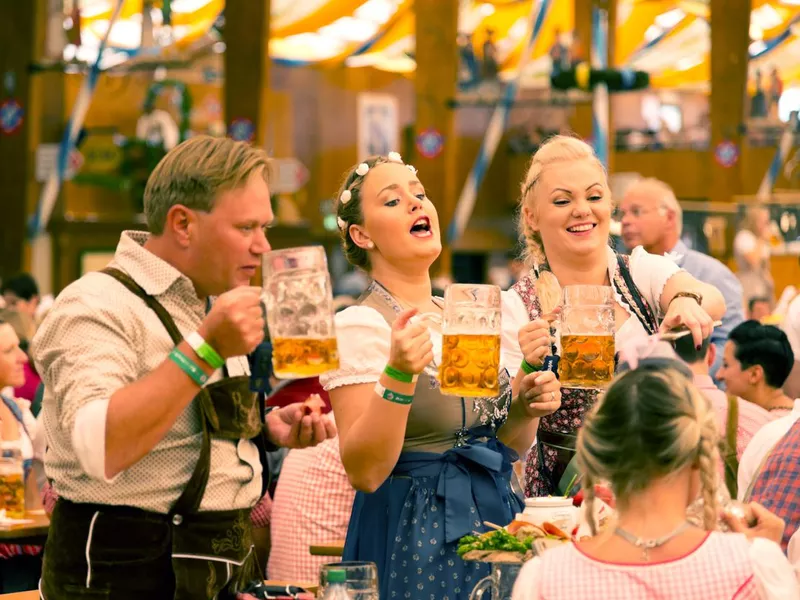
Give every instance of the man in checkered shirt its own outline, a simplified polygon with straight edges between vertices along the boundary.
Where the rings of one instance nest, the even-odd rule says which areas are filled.
[[[785,521],[786,527],[781,542],[782,548],[786,551],[791,537],[800,527],[800,421],[795,421],[785,436],[781,438],[769,454],[754,482],[750,500],[760,503]]]

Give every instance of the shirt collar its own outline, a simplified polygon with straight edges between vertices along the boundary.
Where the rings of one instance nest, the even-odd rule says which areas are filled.
[[[668,252],[665,255],[672,259],[674,262],[680,266],[683,262],[686,255],[689,251],[688,247],[680,238],[672,249]]]
[[[711,388],[718,389],[710,375],[702,374],[694,374],[693,381],[695,386],[701,389],[709,389]]]
[[[163,294],[177,283],[186,286],[196,295],[193,283],[186,276],[173,266],[143,247],[150,236],[150,233],[139,231],[123,231],[115,253],[115,263],[131,276],[149,295],[156,296]]]

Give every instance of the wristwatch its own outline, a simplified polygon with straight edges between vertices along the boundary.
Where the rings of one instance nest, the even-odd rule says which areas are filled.
[[[678,291],[673,297],[670,301],[670,303],[676,299],[681,297],[694,299],[698,305],[702,305],[702,301],[703,297],[701,293],[689,291]]]

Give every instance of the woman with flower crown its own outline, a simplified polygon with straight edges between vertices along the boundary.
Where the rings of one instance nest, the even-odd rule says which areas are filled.
[[[357,493],[345,546],[344,559],[377,563],[381,598],[466,599],[477,581],[489,572],[487,565],[463,562],[456,554],[458,538],[484,528],[484,522],[506,525],[523,506],[511,487],[512,463],[533,441],[539,417],[555,410],[561,401],[558,383],[552,373],[537,373],[511,382],[503,368],[500,375],[501,394],[496,398],[460,398],[441,394],[435,373],[441,358],[441,299],[432,297],[429,269],[441,252],[439,218],[412,166],[405,165],[395,152],[386,157],[374,157],[348,171],[337,198],[337,216],[345,253],[350,263],[367,271],[374,280],[358,304],[337,314],[336,323],[341,368],[320,378],[329,392],[339,431],[342,462]]]

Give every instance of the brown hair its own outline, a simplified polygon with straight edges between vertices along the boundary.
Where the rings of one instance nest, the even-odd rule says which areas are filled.
[[[367,251],[354,243],[349,230],[351,225],[362,225],[364,221],[362,206],[361,189],[367,174],[361,175],[357,172],[361,164],[366,164],[370,170],[378,165],[390,162],[398,162],[386,156],[374,156],[355,165],[346,171],[335,197],[337,219],[344,254],[350,264],[366,271],[370,271],[370,263]],[[350,199],[342,203],[342,193],[349,190]]]
[[[605,172],[603,166],[590,145],[576,137],[565,135],[556,135],[544,142],[534,154],[530,162],[525,179],[521,184],[520,209],[518,224],[519,237],[524,244],[522,256],[527,268],[537,268],[541,264],[546,263],[546,256],[540,233],[531,228],[525,216],[525,210],[535,212],[535,190],[544,169],[554,163],[579,160],[592,160]],[[543,313],[550,313],[559,302],[561,290],[560,285],[554,275],[548,271],[542,269],[536,282],[537,292]],[[608,190],[608,185],[606,181],[603,186]]]
[[[608,480],[619,503],[624,505],[631,494],[645,490],[654,479],[667,476],[693,463],[699,470],[704,508],[703,518],[705,529],[715,530],[717,521],[717,426],[715,412],[705,396],[694,387],[687,377],[674,368],[654,363],[625,373],[616,379],[588,416],[578,434],[577,457],[579,467],[583,475],[590,526],[596,534],[596,524],[593,519],[594,483]]]
[[[219,194],[243,186],[253,173],[260,172],[268,184],[269,180],[269,158],[264,150],[229,138],[220,138],[202,135],[191,138],[172,149],[157,165],[148,179],[144,193],[144,210],[150,232],[155,235],[163,234],[168,212],[174,205],[181,205],[191,209],[207,212],[211,211]]]

